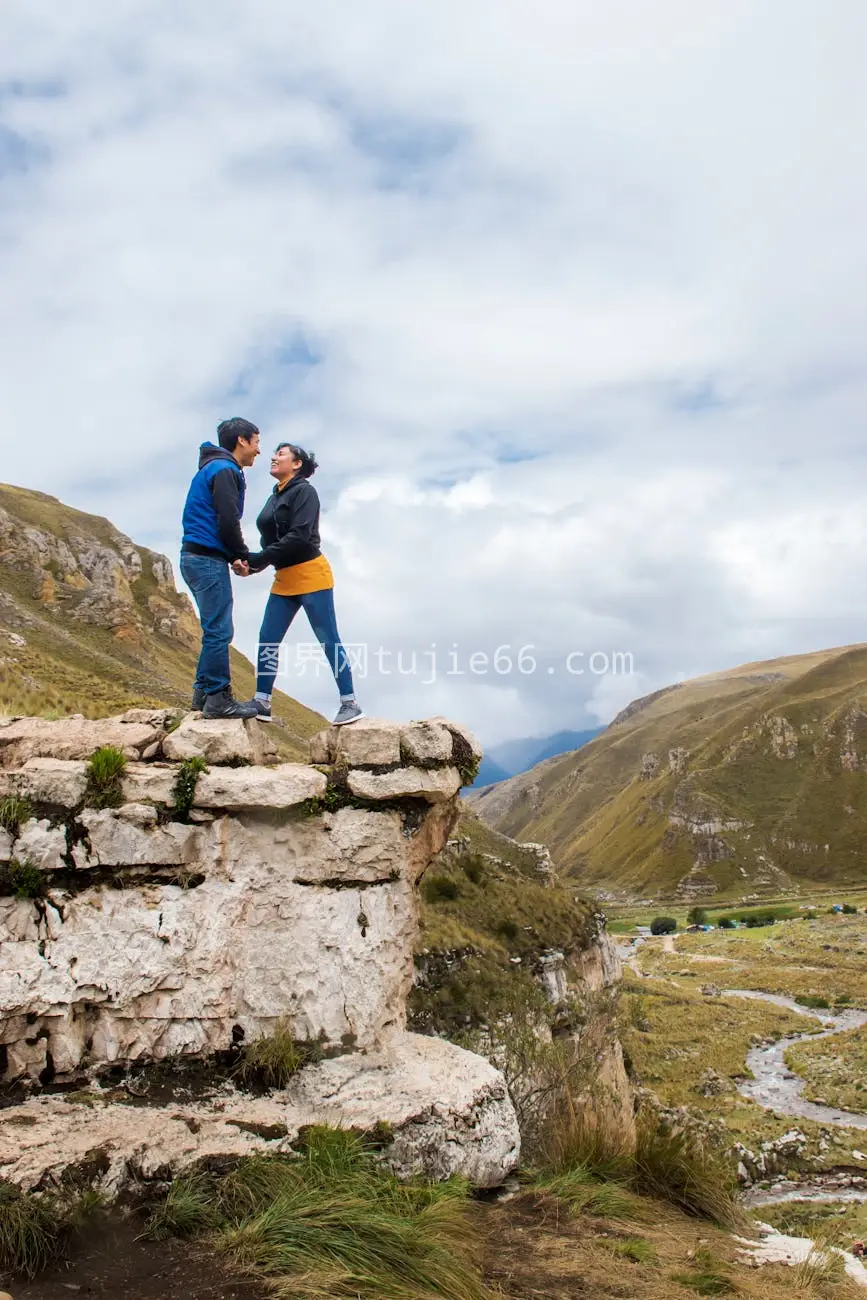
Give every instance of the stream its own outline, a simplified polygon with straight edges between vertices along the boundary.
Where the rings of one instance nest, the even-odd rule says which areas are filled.
[[[747,990],[725,990],[723,996],[735,996],[765,1001],[819,1021],[826,1027],[821,1031],[786,1037],[772,1044],[751,1049],[745,1061],[755,1077],[738,1085],[741,1094],[762,1106],[793,1117],[807,1119],[826,1126],[835,1126],[867,1130],[867,1114],[856,1113],[812,1102],[803,1096],[805,1082],[790,1070],[784,1060],[785,1053],[792,1046],[803,1040],[813,1041],[867,1025],[867,1011],[858,1009],[831,1011],[807,1009],[788,997]]]

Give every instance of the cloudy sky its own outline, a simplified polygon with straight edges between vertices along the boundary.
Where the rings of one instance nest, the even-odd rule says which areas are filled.
[[[42,489],[110,518],[139,542],[177,555],[180,509],[199,445],[224,415],[243,414],[261,426],[266,447],[285,437],[316,448],[325,548],[334,567],[343,638],[370,651],[359,694],[370,712],[408,718],[444,711],[471,723],[488,742],[603,722],[632,697],[676,679],[756,659],[866,638],[867,490],[864,471],[867,404],[867,79],[867,5],[859,0],[411,0],[283,0],[72,0],[5,0],[0,21],[0,403],[5,480]],[[266,589],[263,579],[239,585],[239,640],[251,650]],[[284,686],[319,708],[333,705],[333,685],[307,671]],[[248,538],[269,485],[264,455],[249,476]],[[599,670],[618,652],[632,654],[634,673],[577,671],[596,651]],[[501,671],[524,647],[523,668]],[[311,640],[300,621],[292,640]]]

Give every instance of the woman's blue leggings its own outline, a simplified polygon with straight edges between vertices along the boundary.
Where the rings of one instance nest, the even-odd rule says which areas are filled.
[[[279,648],[295,616],[302,607],[306,612],[312,629],[323,650],[335,677],[341,696],[353,695],[353,683],[350,663],[340,639],[336,619],[332,588],[294,596],[269,595],[259,635],[257,674],[257,692],[271,695],[277,675],[279,663]]]

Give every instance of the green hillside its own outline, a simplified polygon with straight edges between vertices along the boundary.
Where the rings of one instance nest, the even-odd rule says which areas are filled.
[[[104,716],[130,707],[163,704],[188,708],[199,643],[199,625],[189,598],[177,591],[168,559],[135,544],[107,520],[75,510],[46,494],[0,484],[0,713]],[[275,696],[275,714],[285,725],[274,730],[277,743],[287,756],[306,757],[306,739],[327,724],[324,718],[278,691]],[[254,689],[254,670],[247,659],[233,650],[233,682],[237,696],[247,699]]]
[[[867,646],[858,645],[749,665],[677,685],[632,703],[602,735],[579,751],[553,759],[471,800],[474,810],[491,825],[517,839],[545,842],[565,873],[612,896],[746,897],[820,885],[867,882]]]

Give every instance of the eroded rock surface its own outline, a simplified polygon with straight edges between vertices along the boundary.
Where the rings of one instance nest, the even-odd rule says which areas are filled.
[[[310,746],[321,767],[261,762],[274,753],[267,729],[254,722],[208,722],[193,713],[180,720],[141,709],[103,722],[15,719],[0,726],[0,781],[31,802],[22,823],[0,833],[0,1080],[36,1094],[0,1112],[0,1171],[25,1187],[53,1179],[98,1147],[104,1154],[104,1184],[116,1190],[128,1178],[184,1168],[203,1156],[279,1148],[313,1120],[369,1126],[383,1120],[394,1127],[390,1159],[399,1172],[461,1173],[484,1186],[499,1181],[518,1159],[515,1112],[500,1073],[484,1060],[442,1041],[405,1033],[417,924],[416,885],[455,824],[460,765],[475,752],[470,734],[443,720],[402,725],[374,720],[320,734]],[[271,1032],[284,1023],[296,1040],[314,1042],[327,1059],[304,1068],[287,1092],[253,1099],[229,1086],[194,1105],[136,1109],[102,1093],[81,1107],[39,1088],[61,1082],[87,1085],[111,1068],[216,1054]],[[87,762],[94,748],[114,743],[130,758],[113,807],[88,807]],[[199,757],[207,763],[186,803],[178,806],[180,761]],[[23,892],[9,867],[13,860],[30,869]]]

